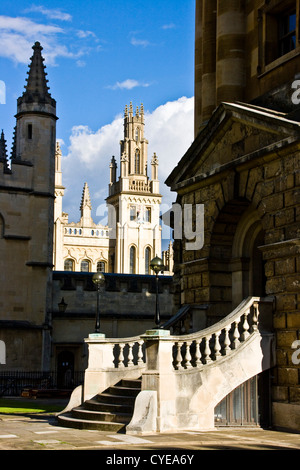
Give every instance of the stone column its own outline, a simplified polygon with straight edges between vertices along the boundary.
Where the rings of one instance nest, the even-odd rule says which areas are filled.
[[[217,11],[217,28],[216,71],[217,105],[223,102],[231,102],[243,100],[244,89],[245,85],[245,16],[243,3],[239,0],[218,0]]]
[[[194,133],[196,138],[199,131],[202,118],[202,0],[196,0],[195,25],[195,68],[194,103]]]
[[[217,7],[216,0],[203,0],[202,27],[202,123],[208,120],[211,116],[216,106],[216,13]]]
[[[142,336],[146,345],[146,370],[142,376],[142,391],[156,391],[157,399],[156,431],[161,432],[169,430],[176,429],[177,418],[176,415],[176,388],[172,354],[173,342],[169,339],[170,332],[167,330],[161,330],[149,330]]]

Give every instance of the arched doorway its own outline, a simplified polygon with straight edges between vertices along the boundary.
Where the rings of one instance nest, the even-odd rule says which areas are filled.
[[[232,308],[236,306],[245,298],[249,296],[255,296],[260,297],[265,295],[265,285],[266,283],[264,265],[262,254],[260,247],[264,245],[264,232],[261,221],[256,210],[250,205],[242,215],[237,225],[233,239],[232,252]]]

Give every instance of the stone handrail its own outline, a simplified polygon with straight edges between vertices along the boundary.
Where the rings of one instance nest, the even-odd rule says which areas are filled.
[[[219,360],[222,356],[226,356],[236,349],[253,333],[259,330],[259,307],[261,299],[258,297],[248,297],[234,310],[226,317],[215,324],[205,329],[198,332],[180,336],[171,336],[170,339],[174,342],[173,351],[173,365],[175,370],[190,369],[194,367],[200,367],[211,362]],[[270,298],[269,302],[274,301]]]

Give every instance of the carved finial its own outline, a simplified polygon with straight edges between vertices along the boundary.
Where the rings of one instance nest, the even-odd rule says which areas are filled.
[[[91,203],[89,190],[88,185],[86,182],[83,189],[81,204],[80,208],[82,212],[84,206],[88,206],[90,210],[91,208]]]
[[[128,108],[127,103],[125,106],[124,117],[128,117]]]
[[[60,146],[60,144],[57,140],[56,145],[56,154],[57,154],[61,156],[62,154]]]
[[[133,113],[133,109],[132,102],[130,102],[129,113]]]
[[[4,170],[6,170],[8,169],[7,152],[6,142],[3,129],[2,130],[0,140],[0,162],[3,162],[4,164]]]

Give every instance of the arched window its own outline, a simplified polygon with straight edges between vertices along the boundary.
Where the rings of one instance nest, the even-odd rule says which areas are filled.
[[[81,272],[89,272],[90,270],[90,262],[87,260],[82,260],[81,263]]]
[[[135,131],[135,140],[138,141],[139,139],[139,128],[136,128]]]
[[[137,149],[136,148],[135,155],[135,174],[140,174],[140,151]]]
[[[150,274],[150,267],[151,255],[151,251],[150,247],[146,247],[145,252],[145,274]]]
[[[97,272],[105,272],[105,267],[106,263],[102,261],[98,261],[97,264]]]
[[[135,274],[136,272],[136,248],[133,246],[131,246],[130,249],[130,267],[129,265],[130,270],[130,274]]]
[[[64,270],[67,271],[74,271],[74,263],[72,259],[66,259],[64,262]]]

